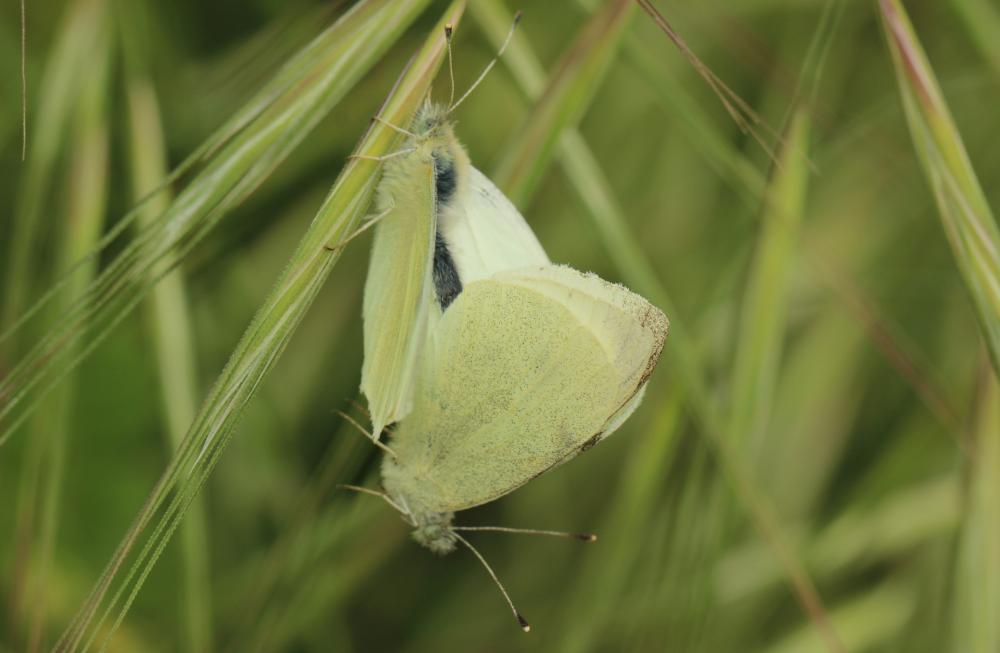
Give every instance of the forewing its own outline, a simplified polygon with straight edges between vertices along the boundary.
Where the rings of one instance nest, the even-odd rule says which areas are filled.
[[[487,177],[469,165],[468,179],[458,199],[445,209],[440,218],[440,228],[453,258],[463,283],[468,283],[489,277],[498,272],[532,266],[549,265],[549,260],[537,238],[517,209]]]
[[[386,425],[402,419],[410,410],[419,352],[426,336],[427,312],[433,305],[433,286],[431,281],[435,228],[433,182],[433,168],[430,161],[413,158],[387,168],[379,193],[380,211],[387,211],[376,226],[363,303],[364,347],[361,389],[367,398],[374,435],[378,436]]]
[[[422,371],[414,409],[392,442],[399,461],[388,466],[387,487],[396,484],[423,509],[438,511],[460,510],[493,500],[592,445],[620,424],[637,405],[637,396],[658,358],[666,332],[666,319],[660,311],[627,289],[559,265],[500,273],[489,279],[470,283],[437,324]]]

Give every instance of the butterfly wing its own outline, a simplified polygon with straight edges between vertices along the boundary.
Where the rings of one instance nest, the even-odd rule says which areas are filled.
[[[641,390],[658,359],[667,331],[667,319],[658,309],[625,288],[563,266],[544,266],[505,272],[469,284],[441,318],[429,340],[412,413],[400,425],[392,445],[399,459],[386,461],[383,474],[386,488],[396,496],[403,496],[420,510],[446,512],[468,508],[496,499],[606,437],[637,406]]]
[[[375,234],[363,300],[364,344],[361,390],[367,397],[373,432],[377,437],[386,425],[402,419],[411,405],[419,352],[426,336],[427,312],[433,303],[433,285],[431,281],[435,231],[433,163],[425,157],[410,155],[388,164],[378,192],[378,210],[386,213],[375,227]]]
[[[440,217],[439,227],[453,259],[463,284],[487,278],[497,272],[531,266],[548,265],[550,262],[537,238],[516,208],[485,175],[470,165],[458,200],[445,209]]]

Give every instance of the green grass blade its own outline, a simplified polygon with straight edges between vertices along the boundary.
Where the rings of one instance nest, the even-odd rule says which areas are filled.
[[[994,375],[985,374],[981,389],[977,420],[977,451],[971,467],[966,495],[957,564],[955,571],[956,595],[952,617],[952,650],[956,652],[985,653],[1000,650],[1000,570],[1000,449],[1000,385]]]
[[[803,215],[809,172],[807,163],[809,118],[805,110],[800,109],[793,115],[786,137],[786,143],[768,191],[755,257],[747,284],[742,311],[734,364],[729,437],[755,460],[759,458],[768,424],[785,333],[786,302],[789,273],[797,246],[799,228]]]
[[[303,49],[255,98],[195,153],[199,157],[207,157],[194,179],[183,188],[152,226],[142,229],[128,246],[106,266],[57,327],[49,330],[0,381],[0,445],[7,439],[37,398],[31,390],[48,391],[58,382],[61,374],[87,356],[151,289],[159,279],[166,275],[224,216],[248,197],[354,86],[423,8],[428,0],[367,0],[355,6],[328,30]],[[137,214],[134,210],[111,231],[114,235]],[[83,342],[79,348],[67,348],[68,342]],[[97,257],[96,248],[84,261]]]
[[[373,161],[352,159],[341,173],[270,295],[260,308],[199,411],[182,444],[83,607],[56,647],[58,651],[73,651],[88,647],[101,632],[106,642],[115,631],[172,534],[218,460],[232,436],[245,407],[286,346],[296,328],[341,254],[340,248],[329,249],[355,231],[370,202],[377,181],[378,166]],[[447,11],[384,104],[379,117],[392,124],[406,124],[429,90],[445,51],[444,24],[457,24],[465,3],[458,1]],[[398,135],[383,124],[374,123],[357,148],[357,153],[377,157],[390,151]],[[119,569],[123,566],[138,538],[143,535],[161,506],[163,512],[121,584],[108,601],[104,600]],[[103,623],[114,614],[109,631],[102,631]]]
[[[152,226],[156,218],[170,206],[170,195],[167,189],[155,192],[169,175],[157,93],[145,70],[146,54],[136,36],[149,28],[143,21],[142,4],[119,5],[119,20],[127,72],[125,83],[129,122],[131,179],[134,197],[138,200],[154,192],[141,206],[137,225],[140,229]],[[169,452],[178,449],[195,415],[198,390],[192,332],[186,288],[182,271],[178,269],[166,275],[152,291],[147,311],[148,326],[155,353]],[[208,542],[204,506],[200,498],[194,500],[179,533],[182,571],[179,598],[183,636],[179,639],[185,651],[211,651],[211,624],[212,608]]]
[[[14,539],[28,545],[18,551],[14,566],[22,571],[12,587],[13,625],[22,627],[26,635],[23,650],[34,652],[46,648],[56,566],[56,555],[64,479],[66,473],[70,439],[74,429],[73,411],[76,385],[71,377],[46,399],[43,410],[32,423],[31,439],[26,447],[18,500],[18,532]],[[70,160],[64,184],[68,194],[65,212],[55,220],[57,237],[56,270],[66,270],[99,239],[106,215],[109,180],[109,124],[106,102],[111,41],[106,5],[102,2],[92,5],[93,32],[88,34],[90,46],[82,63],[90,72],[78,87],[70,118],[68,147]],[[96,273],[96,265],[78,272],[53,305],[47,321],[54,325],[75,296]]]
[[[1000,232],[972,166],[959,132],[917,36],[899,0],[879,0],[879,9],[912,138],[926,177],[933,190],[943,225],[957,265],[973,303],[995,372],[1000,376]]]

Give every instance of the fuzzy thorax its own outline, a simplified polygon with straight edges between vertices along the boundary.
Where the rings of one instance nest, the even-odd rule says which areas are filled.
[[[413,538],[419,543],[437,554],[442,555],[449,553],[456,548],[457,538],[452,528],[454,512],[443,512],[427,508],[420,498],[417,481],[403,470],[393,458],[387,457],[383,460],[382,469],[383,486],[390,499],[403,511],[403,517],[414,527]]]
[[[418,516],[412,516],[416,525],[412,535],[415,541],[439,555],[444,555],[454,550],[457,543],[457,538],[452,528],[452,521],[455,513],[429,513]]]

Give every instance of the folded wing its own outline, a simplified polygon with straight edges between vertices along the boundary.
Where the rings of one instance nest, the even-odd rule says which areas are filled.
[[[491,501],[596,443],[617,427],[637,405],[640,392],[659,357],[667,330],[667,320],[660,311],[627,289],[566,267],[549,265],[509,271],[468,284],[428,336],[430,345],[421,366],[413,410],[392,440],[399,462],[386,461],[386,488],[396,485],[423,510],[454,511]]]
[[[401,419],[410,411],[418,357],[426,335],[427,313],[433,302],[433,285],[431,280],[435,231],[434,182],[432,163],[416,159],[398,162],[398,166],[388,167],[379,198],[379,210],[387,212],[377,225],[365,288],[363,306],[364,334],[364,354],[361,389],[367,398],[373,431],[377,438],[385,426]]]

